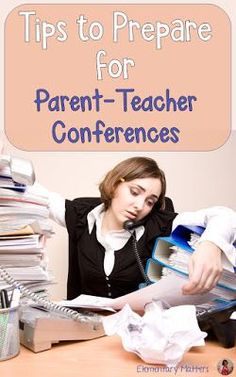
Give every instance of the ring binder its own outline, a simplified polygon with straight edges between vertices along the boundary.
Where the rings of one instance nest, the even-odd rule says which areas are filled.
[[[146,268],[146,272],[151,281],[156,281],[160,279],[163,271],[167,274],[179,274],[186,277],[188,276],[188,261],[191,254],[194,250],[189,243],[192,233],[196,235],[201,235],[204,230],[202,227],[182,226],[178,226],[172,234],[168,237],[158,237],[153,249],[152,256],[147,262]],[[236,298],[236,287],[235,272],[232,266],[230,271],[227,265],[223,270],[222,276],[216,286],[212,291],[215,294],[231,300]]]
[[[184,226],[178,226],[172,234],[168,237],[161,237],[157,239],[153,249],[152,258],[149,259],[146,266],[146,273],[153,282],[158,280],[165,276],[176,274],[186,278],[188,277],[188,260],[190,255],[193,251],[192,247],[198,238],[203,232],[204,228],[200,227]],[[224,347],[229,348],[234,346],[236,334],[235,325],[235,321],[231,320],[230,316],[236,309],[236,294],[235,273],[225,269],[221,279],[215,288],[210,292],[222,298],[216,298],[211,301],[196,306],[198,322],[202,330],[213,334]]]

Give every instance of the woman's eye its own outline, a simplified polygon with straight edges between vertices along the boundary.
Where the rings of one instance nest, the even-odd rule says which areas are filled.
[[[155,203],[156,202],[152,200],[148,200],[147,203],[147,204],[149,207],[153,207]]]
[[[140,193],[136,190],[131,188],[130,191],[133,196],[136,196]]]

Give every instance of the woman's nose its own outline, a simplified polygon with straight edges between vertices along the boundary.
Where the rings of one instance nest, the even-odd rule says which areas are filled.
[[[144,203],[144,202],[143,198],[139,198],[141,197],[137,198],[136,199],[134,205],[135,209],[139,211],[143,209]]]

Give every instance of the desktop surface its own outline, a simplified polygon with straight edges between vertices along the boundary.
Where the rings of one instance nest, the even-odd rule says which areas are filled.
[[[164,365],[155,365],[147,364],[140,359],[137,355],[125,351],[118,336],[110,336],[85,341],[67,342],[63,342],[53,345],[52,349],[38,353],[34,353],[22,346],[19,355],[12,359],[6,361],[0,362],[0,377],[11,376],[16,377],[61,377],[67,376],[72,377],[76,376],[87,377],[129,377],[155,376],[207,376],[212,377],[221,375],[217,370],[217,364],[224,359],[230,359],[234,364],[234,370],[231,376],[233,376],[236,369],[236,347],[228,349],[221,347],[218,343],[211,341],[207,341],[205,347],[195,347],[185,354],[183,359],[178,366],[176,370],[173,369],[169,371]]]

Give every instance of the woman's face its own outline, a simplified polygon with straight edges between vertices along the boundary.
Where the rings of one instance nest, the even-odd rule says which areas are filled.
[[[161,183],[160,179],[156,178],[139,178],[128,182],[121,182],[116,189],[114,197],[111,202],[111,205],[108,210],[113,219],[115,227],[122,228],[123,224],[126,220],[132,220],[137,221],[142,219],[149,214],[155,204],[158,200],[161,193]]]

